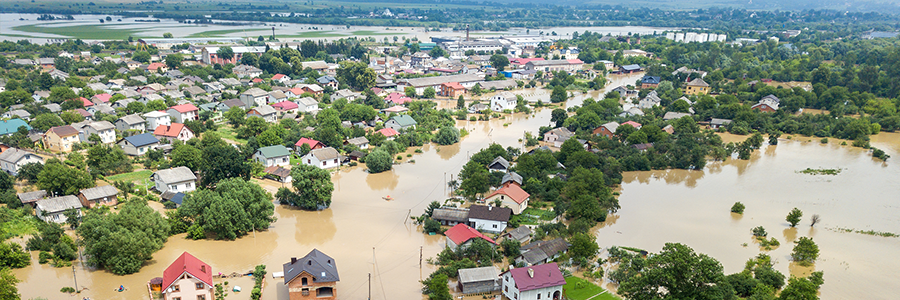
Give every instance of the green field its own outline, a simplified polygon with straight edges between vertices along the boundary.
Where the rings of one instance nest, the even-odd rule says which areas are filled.
[[[137,171],[109,176],[105,177],[108,182],[120,181],[142,183],[152,175],[153,171],[149,170],[140,170],[142,171]]]
[[[34,25],[25,25],[14,27],[12,29],[25,32],[53,34],[74,38],[81,39],[119,40],[126,39],[130,36],[139,37],[134,34],[139,31],[132,29],[109,28],[119,24],[99,25],[81,25],[62,27],[49,27]]]
[[[6,207],[2,207],[0,210],[0,219],[5,220],[6,221],[0,222],[0,234],[2,234],[2,238],[0,240],[5,240],[9,238],[31,234],[37,232],[37,226],[40,221],[29,213],[22,209],[10,209]]]
[[[242,29],[229,29],[225,30],[216,30],[194,33],[188,36],[192,38],[207,37],[220,37],[224,36],[228,34],[243,32],[250,36],[258,36],[257,32],[271,32],[267,29],[254,29],[250,30]]]
[[[232,127],[227,125],[223,125],[218,127],[216,133],[218,133],[221,138],[233,141],[242,144],[246,144],[248,140],[237,138],[237,134],[236,133]]]
[[[566,282],[563,288],[568,299],[577,300],[584,300],[588,299],[597,300],[621,300],[621,298],[607,292],[601,287],[584,279],[577,277],[572,276],[565,278]]]

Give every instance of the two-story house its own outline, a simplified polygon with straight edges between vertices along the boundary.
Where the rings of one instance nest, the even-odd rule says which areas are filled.
[[[214,300],[214,295],[213,272],[211,266],[201,261],[189,253],[185,252],[169,266],[165,270],[163,274],[162,289],[162,295],[165,300]]]
[[[72,150],[72,146],[79,141],[78,132],[75,128],[69,125],[53,127],[47,130],[42,137],[42,142],[45,149],[58,152],[68,152]]]
[[[261,89],[257,88],[251,88],[240,94],[240,98],[243,103],[245,108],[249,108],[254,106],[263,105],[267,103],[268,96],[267,92]]]
[[[310,253],[300,259],[292,257],[290,262],[283,265],[284,283],[288,288],[288,291],[290,300],[303,300],[312,299],[331,300],[336,299],[336,284],[340,281],[335,260],[331,257],[314,248]]]
[[[83,142],[88,142],[92,135],[97,135],[100,139],[100,143],[107,144],[114,143],[116,140],[115,126],[111,123],[107,121],[98,121],[96,122],[90,122],[82,126],[79,130],[79,139]]]
[[[512,209],[505,207],[496,207],[488,205],[473,205],[469,207],[468,221],[470,226],[478,230],[491,233],[500,233],[505,230],[512,213]]]
[[[325,147],[327,148],[316,149],[312,150],[306,155],[302,157],[302,162],[305,164],[318,167],[322,169],[325,169],[337,167],[340,165],[340,156],[337,150],[331,147]]]
[[[194,133],[187,127],[183,124],[177,123],[173,123],[170,125],[162,125],[156,128],[156,130],[152,133],[159,139],[168,139],[169,141],[177,139],[186,142],[194,137]]]
[[[485,202],[490,203],[496,200],[501,200],[501,206],[508,207],[511,209],[513,214],[517,215],[521,214],[528,205],[530,194],[517,185],[505,185],[491,194],[485,197]]]
[[[260,163],[265,167],[276,166],[286,166],[290,165],[290,152],[285,146],[281,145],[275,145],[273,146],[264,147],[257,149],[252,158]]]
[[[143,132],[146,130],[145,121],[140,115],[136,114],[130,114],[117,119],[115,123],[116,129],[122,132],[125,132],[129,130],[133,130],[139,132]]]
[[[562,299],[563,287],[566,283],[564,278],[556,263],[550,263],[535,266],[519,268],[512,268],[508,271],[501,274],[502,279],[502,288],[501,292],[507,299],[526,300],[536,300],[540,299],[553,300],[558,300]]]
[[[126,154],[134,156],[140,156],[146,154],[150,150],[157,148],[159,145],[159,139],[150,133],[145,133],[141,134],[123,138],[117,143],[124,151]]]
[[[165,125],[167,126],[172,124],[170,115],[164,112],[158,111],[154,111],[143,114],[143,118],[145,119],[146,125],[146,131],[152,131],[156,130],[160,126]]]
[[[189,168],[182,166],[174,168],[159,170],[151,175],[152,180],[155,184],[155,189],[161,193],[168,191],[186,193],[196,189],[196,182],[197,178]]]
[[[294,101],[298,106],[298,111],[301,113],[309,113],[313,112],[318,111],[318,101],[310,97],[304,97]]]
[[[190,103],[185,103],[187,104],[183,104],[170,107],[167,111],[171,118],[176,123],[185,123],[186,121],[199,120],[199,109],[194,105]]]
[[[514,110],[517,105],[517,98],[513,93],[504,91],[497,94],[490,99],[490,106],[491,110],[497,112],[501,112],[505,110]]]
[[[273,123],[277,122],[277,111],[271,106],[263,104],[248,111],[246,115],[248,118],[254,116],[259,117],[266,121],[266,122]]]
[[[9,148],[0,153],[0,169],[13,176],[17,176],[20,168],[26,164],[33,162],[43,164],[44,160],[43,158],[33,153],[17,148]]]

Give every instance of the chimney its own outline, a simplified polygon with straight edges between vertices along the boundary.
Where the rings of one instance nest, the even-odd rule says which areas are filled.
[[[534,270],[531,268],[530,268],[526,271],[528,271],[528,274],[530,278],[534,278]]]
[[[492,206],[488,205],[489,212],[490,211],[492,210]]]
[[[202,273],[206,273],[207,271],[206,265],[201,265],[201,268],[200,269]]]
[[[297,261],[296,257],[292,257],[291,260],[291,264],[297,263],[295,262]]]

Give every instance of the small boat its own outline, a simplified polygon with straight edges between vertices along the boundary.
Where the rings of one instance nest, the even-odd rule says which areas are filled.
[[[382,197],[384,200],[388,201],[395,200],[389,195]]]

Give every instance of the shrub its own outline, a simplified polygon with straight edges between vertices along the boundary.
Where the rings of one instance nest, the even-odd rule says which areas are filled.
[[[440,222],[437,221],[430,218],[429,218],[424,221],[424,225],[423,228],[426,233],[439,233],[441,230],[441,226]]]
[[[741,202],[735,202],[733,206],[731,208],[731,212],[735,213],[742,214],[745,208],[745,204],[744,206]]]
[[[767,233],[763,226],[759,226],[752,229],[753,236],[760,237],[766,237],[767,235]]]
[[[798,208],[793,208],[786,217],[786,221],[790,224],[791,227],[795,227],[801,220],[803,214],[802,213]]]

